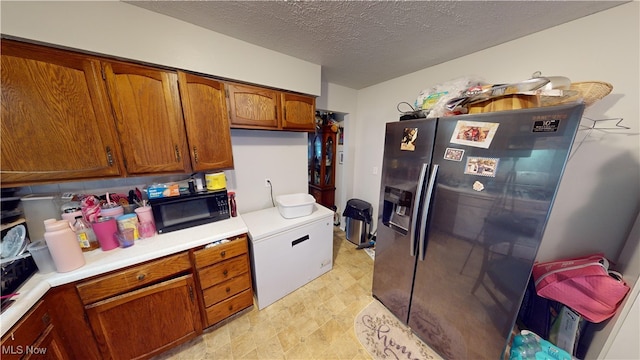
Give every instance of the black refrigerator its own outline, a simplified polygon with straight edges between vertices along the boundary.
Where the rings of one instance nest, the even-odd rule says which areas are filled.
[[[430,347],[446,359],[498,359],[503,356],[530,276],[531,270],[584,109],[582,102],[558,106],[393,122],[386,125],[373,281],[373,295]]]

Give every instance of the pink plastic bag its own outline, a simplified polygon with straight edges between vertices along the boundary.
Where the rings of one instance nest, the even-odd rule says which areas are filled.
[[[537,294],[542,297],[560,302],[577,312],[590,322],[599,323],[613,316],[629,290],[619,273],[609,270],[609,262],[601,253],[588,256],[534,264],[533,275]]]

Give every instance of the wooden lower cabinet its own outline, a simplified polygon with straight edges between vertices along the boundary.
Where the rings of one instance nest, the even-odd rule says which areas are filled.
[[[69,359],[69,357],[57,331],[51,323],[45,330],[38,340],[33,346],[33,350],[26,354],[25,359],[61,359],[59,360]]]
[[[146,359],[165,351],[199,335],[202,331],[202,323],[195,282],[188,252],[182,252],[120,270],[78,283],[76,288],[95,338],[101,357],[105,359]]]
[[[253,306],[253,295],[247,238],[245,234],[213,247],[203,247],[167,256],[91,278],[53,288],[11,329],[2,338],[2,359],[148,359],[200,335],[204,329]]]
[[[2,353],[2,359],[71,359],[54,325],[45,301],[41,300],[34,308],[21,319],[2,339],[1,345]]]
[[[86,311],[104,359],[138,359],[149,358],[197,336],[202,332],[202,325],[198,305],[194,295],[195,284],[192,275],[187,275],[98,302],[87,307]]]
[[[243,310],[253,306],[253,294],[251,280],[250,264],[247,241],[247,236],[243,235],[223,244],[194,251],[194,261],[202,294],[203,321],[206,327],[213,325]]]

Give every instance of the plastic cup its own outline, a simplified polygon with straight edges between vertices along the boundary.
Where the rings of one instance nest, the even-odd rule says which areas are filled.
[[[123,215],[124,214],[124,210],[122,206],[120,205],[109,204],[104,206],[100,209],[100,215],[106,217],[111,217],[116,218]]]
[[[55,265],[53,259],[45,241],[46,240],[39,240],[32,243],[27,246],[27,249],[31,255],[36,265],[41,273],[48,273],[56,271]]]
[[[155,225],[153,222],[147,222],[149,221],[145,222],[140,222],[138,225],[138,232],[141,238],[149,238],[154,236],[156,232]]]
[[[118,247],[119,243],[115,237],[114,239],[114,234],[118,231],[116,221],[113,217],[100,217],[97,222],[92,223],[92,226],[102,250],[106,251],[114,249]]]
[[[127,228],[115,233],[114,236],[117,240],[119,243],[121,248],[126,248],[134,245],[135,238],[134,234],[134,230],[130,228]]]
[[[154,222],[154,218],[151,206],[146,206],[142,207],[139,207],[135,209],[135,213],[137,214],[138,219],[140,223],[147,222],[155,223]]]

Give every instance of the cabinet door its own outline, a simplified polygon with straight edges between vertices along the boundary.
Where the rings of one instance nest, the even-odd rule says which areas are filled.
[[[191,155],[191,164],[194,171],[206,171],[233,167],[233,161],[230,132],[224,85],[219,81],[182,72],[178,72],[180,92],[189,147]]]
[[[287,93],[282,93],[282,101],[283,115],[282,128],[289,130],[302,130],[311,132],[315,130],[315,98],[313,97],[299,95]]]
[[[266,129],[278,129],[280,121],[278,92],[273,90],[233,84],[228,84],[227,87],[229,99],[231,127]]]
[[[101,78],[99,62],[84,55],[12,41],[2,40],[1,75],[1,172],[3,185],[75,179],[113,177],[120,175],[123,169],[114,123],[104,83]]]
[[[194,293],[195,289],[193,275],[187,275],[105,300],[86,307],[86,312],[104,358],[113,359],[127,359],[148,358],[164,351],[197,336],[202,332],[202,322]]]
[[[49,325],[45,330],[38,340],[29,350],[23,360],[32,359],[38,359],[64,360],[70,358],[66,351],[65,347],[63,346],[60,338],[53,325]]]
[[[110,62],[103,63],[110,97],[116,118],[117,129],[121,140],[126,169],[129,174],[141,174],[190,172],[190,165],[178,88],[177,76],[175,72],[126,63]]]

